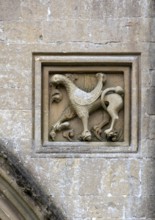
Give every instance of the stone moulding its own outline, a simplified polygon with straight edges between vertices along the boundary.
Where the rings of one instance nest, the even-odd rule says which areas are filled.
[[[12,153],[9,151],[8,146],[13,146],[9,143],[7,143],[7,149],[4,142],[0,141],[0,220],[17,220],[21,219],[30,220],[48,220],[46,219],[55,220],[65,220],[66,216],[63,215],[61,211],[55,204],[54,200],[48,196],[38,184],[32,175],[32,173],[24,167],[20,160]]]
[[[48,154],[53,157],[65,157],[94,156],[96,155],[103,156],[108,153],[133,153],[138,151],[139,121],[138,123],[139,113],[139,60],[140,54],[136,53],[121,53],[113,53],[109,54],[99,53],[52,53],[48,54],[40,53],[34,53],[33,58],[33,136],[34,156],[44,156]],[[82,141],[78,140],[76,135],[75,139],[71,139],[70,133],[62,133],[58,132],[58,136],[54,133],[53,140],[50,134],[54,121],[58,121],[58,117],[57,114],[62,115],[62,105],[67,105],[64,101],[68,99],[61,84],[59,89],[57,89],[55,95],[55,103],[51,105],[51,93],[50,80],[57,75],[59,78],[61,75],[66,77],[69,72],[71,76],[70,80],[74,83],[74,78],[78,77],[80,84],[80,79],[86,75],[86,82],[89,75],[95,78],[97,73],[102,73],[106,75],[107,81],[105,85],[105,90],[114,87],[122,88],[124,94],[123,101],[123,106],[119,114],[119,119],[116,124],[116,128],[123,135],[115,141],[107,141],[104,130],[108,131],[110,129],[103,129],[102,138],[99,137],[98,139],[94,136],[87,140],[82,137]],[[72,124],[73,130],[77,131],[76,126],[82,131],[81,125],[77,118]],[[101,112],[97,111],[91,119],[90,115],[90,125],[93,126],[93,117],[100,118]],[[68,121],[61,125],[68,126]],[[64,100],[59,103],[59,98]],[[89,85],[92,83],[85,83]],[[59,108],[60,105],[61,111]]]

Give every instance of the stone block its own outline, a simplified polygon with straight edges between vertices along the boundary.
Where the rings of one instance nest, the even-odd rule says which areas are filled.
[[[73,183],[72,187],[71,195],[74,191],[74,195],[79,195],[83,197],[86,196],[100,196],[105,199],[111,197],[125,197],[129,195],[139,196],[141,187],[140,180],[139,182],[140,176],[140,166],[138,161],[134,160],[130,160],[130,162],[126,162],[125,160],[112,160],[108,161],[107,159],[89,159],[89,161],[80,161],[79,165],[72,160],[72,164],[75,164],[67,168],[62,169],[67,171],[68,175],[72,175],[71,171],[74,167],[74,177],[72,183],[78,182],[78,188]],[[64,193],[67,195],[69,191],[65,187]],[[61,181],[64,181],[65,175]],[[61,188],[66,186],[62,184]],[[56,182],[58,183],[58,179]],[[58,175],[61,176],[61,174]]]
[[[146,212],[147,214],[147,218],[153,219],[154,217],[155,219],[155,196],[149,196],[146,201],[147,208]]]
[[[31,129],[32,123],[32,118],[31,111],[13,110],[0,110],[0,122],[1,126],[0,131],[0,135],[2,139],[7,137],[9,139],[19,139],[23,138],[24,139],[31,138],[32,133]]]
[[[12,43],[30,43],[39,42],[40,40],[40,36],[42,36],[42,28],[40,22],[30,22],[28,21],[24,22],[20,21],[18,22],[5,22],[4,25],[4,31],[6,34],[7,42]]]
[[[135,219],[139,220],[140,219],[144,219],[151,220],[155,218],[155,211],[154,213],[155,207],[155,196],[151,196],[147,197],[148,196],[144,197],[133,197],[128,200],[128,205],[125,206],[126,214],[126,218],[124,219]]]
[[[147,200],[146,197],[128,197],[127,201],[126,199],[125,212],[125,219],[136,219],[140,220],[142,219],[146,219],[147,213],[147,202],[146,204]]]
[[[123,206],[125,203],[125,199],[123,198],[114,197],[104,198],[100,196],[95,196],[95,194],[92,198],[92,196],[86,196],[82,197],[78,196],[74,199],[68,198],[65,203],[66,203],[68,212],[69,212],[70,219],[86,219],[90,220],[95,219],[103,219],[107,220],[114,219],[121,219],[123,216]],[[78,203],[75,201],[78,200]],[[86,209],[87,211],[87,212],[85,211]]]
[[[6,37],[6,33],[4,31],[4,25],[1,21],[0,26],[0,42],[5,42],[7,38]]]
[[[143,141],[142,144],[141,148],[142,154],[143,157],[150,158],[155,158],[155,143],[154,139],[150,140],[151,139],[147,139]]]
[[[151,81],[150,79],[151,83],[150,81],[151,86],[155,87],[155,68],[154,70],[150,70],[150,73],[151,77],[150,75]]]
[[[128,181],[130,185],[130,196],[140,197],[141,195],[141,189],[142,185],[141,180],[141,161],[137,159],[132,159],[134,160],[130,160],[127,162],[127,166],[129,170],[128,171]]]
[[[136,17],[133,17],[129,18],[124,18],[120,19],[120,26],[119,30],[122,37],[122,41],[125,42],[130,42],[131,46],[133,46],[135,42],[143,42],[148,41],[150,36],[149,35],[148,33],[150,32],[150,24],[151,20],[148,18],[143,18],[143,19]],[[132,50],[134,50],[134,47],[132,47]]]
[[[155,117],[154,116],[150,116],[149,129],[149,138],[151,139],[155,139]],[[155,93],[155,90],[154,91]]]
[[[101,219],[121,219],[123,216],[123,208],[125,203],[125,199],[120,197],[110,197],[102,199],[104,198],[102,197],[98,197],[94,196],[94,199],[87,197],[83,198],[83,204],[85,204],[85,207],[89,207],[87,217]]]
[[[155,18],[152,18],[150,24],[150,33],[151,31],[150,36],[150,41],[154,42],[155,38]]]
[[[150,46],[150,69],[153,70],[155,69],[155,55],[154,57],[155,50],[154,46],[155,44],[151,43]]]
[[[98,42],[102,43],[103,42],[108,43],[112,42],[116,44],[120,42],[121,41],[123,37],[122,38],[122,33],[123,32],[119,31],[122,27],[121,26],[121,19],[107,18],[103,20],[91,20],[91,21],[88,28],[89,28],[88,36],[89,38],[87,39],[91,42]]]
[[[148,103],[148,114],[150,115],[154,115],[155,113],[155,87],[153,86],[149,89],[148,94],[148,98],[149,96]]]
[[[50,2],[49,5],[48,12],[49,10],[49,15],[48,19],[50,20],[57,19],[61,20],[70,19],[90,19],[91,17],[92,2],[88,0],[83,1],[77,0],[78,1],[72,0],[74,1],[69,0],[63,1],[64,0],[56,1],[58,0],[54,0]]]
[[[155,51],[155,43],[154,42],[150,42],[149,53],[149,59],[150,65],[150,69],[153,70],[155,69],[155,55],[154,57]]]
[[[105,2],[107,3],[106,5],[104,1],[101,1],[95,0],[92,2],[91,17],[92,19],[96,20],[105,18],[106,16],[108,17],[113,10],[112,10],[115,6],[115,1],[113,4],[109,4],[109,8],[108,5],[108,1]]]
[[[141,10],[142,4],[141,0],[136,0],[138,1],[132,0],[130,1],[125,1],[125,5],[123,7],[123,3],[121,4],[120,2],[120,8],[122,5],[122,9],[124,9],[123,11],[125,12],[125,16],[128,17],[141,17],[142,15]]]
[[[54,20],[52,21],[44,22],[43,27],[43,37],[46,42],[65,41],[69,41],[69,42],[73,41],[82,42],[80,41],[96,42],[101,43],[106,41],[109,42],[113,42],[117,43],[122,42],[131,42],[131,45],[133,45],[133,50],[135,50],[134,42],[144,41],[148,40],[149,25],[150,19],[130,18],[131,19],[123,18],[116,18],[110,17],[105,19],[94,20],[88,19],[87,22],[83,22],[83,20],[79,19]],[[67,28],[69,31],[69,36],[66,30]],[[49,26],[51,27],[49,30]]]
[[[13,69],[3,70],[1,68],[0,73],[1,71],[0,78],[0,88],[3,89],[25,89],[29,87],[29,89],[32,85],[31,72],[29,70],[25,70],[18,68],[20,69],[13,68],[15,69],[11,68]],[[13,67],[12,65],[11,67]],[[21,66],[22,68],[22,65]]]
[[[140,193],[141,185],[139,180],[140,176],[140,164],[135,160],[131,160],[127,162],[124,160],[112,160],[108,168],[104,179],[102,177],[103,181],[103,189],[106,191],[107,195],[116,196],[123,196],[125,197],[131,195],[137,195],[137,197]]]
[[[75,41],[85,41],[89,39],[89,35],[88,28],[89,23],[83,23],[82,21],[78,20],[55,20],[51,22],[45,22],[43,26],[43,34],[45,42],[57,42],[70,41],[68,42]],[[68,31],[70,32],[66,32],[66,29],[70,30]]]
[[[142,171],[141,169],[142,175],[142,179],[141,177],[142,185],[142,195],[145,196],[149,197],[150,196],[155,196],[155,174],[154,170],[155,164],[155,160],[153,159],[145,159],[144,161],[143,159],[142,167]]]
[[[92,196],[93,195],[100,195],[102,192],[104,181],[102,183],[101,175],[103,179],[105,174],[104,174],[103,170],[105,170],[106,165],[106,161],[100,159],[99,161],[91,159],[88,161],[81,161],[80,165],[79,186],[79,195],[83,196],[88,195]],[[108,193],[107,191],[106,193]],[[105,190],[106,192],[106,189]]]
[[[155,2],[152,0],[150,1],[148,1],[148,5],[147,5],[149,10],[148,11],[148,15],[153,18],[155,15]]]
[[[0,21],[8,21],[19,20],[21,16],[20,4],[20,0],[4,0],[6,1],[1,0],[0,3],[1,12],[0,15]]]
[[[40,1],[36,0],[30,1],[32,0],[23,0],[25,1],[21,1],[21,15],[22,19],[27,20],[46,20],[48,17],[48,2],[50,1],[46,0],[42,0]]]
[[[27,88],[25,85],[25,88],[0,88],[0,96],[2,101],[1,102],[0,109],[12,109],[17,110],[15,109],[21,110],[25,110],[25,109],[29,110],[32,109],[32,101],[31,97],[32,97],[31,91],[31,87],[27,86]]]
[[[145,114],[147,109],[147,106],[143,106],[142,110],[141,108],[141,113],[144,114],[146,115],[143,117],[143,120],[141,120],[141,127],[139,128],[140,130],[139,136],[140,140],[140,144],[141,143],[145,142],[146,138],[150,137],[149,136],[149,125],[150,121],[149,120],[149,116],[146,114]],[[146,94],[145,99],[143,97],[143,102],[147,101],[148,97]],[[144,128],[145,126],[145,130]]]
[[[0,69],[3,76],[4,72],[7,73],[11,74],[12,71],[12,75],[15,75],[19,77],[26,75],[28,76],[27,80],[31,81],[32,61],[32,53],[35,49],[35,46],[28,44],[29,45],[23,44],[10,44],[8,43],[7,45],[2,43],[0,45],[1,54],[0,52]]]

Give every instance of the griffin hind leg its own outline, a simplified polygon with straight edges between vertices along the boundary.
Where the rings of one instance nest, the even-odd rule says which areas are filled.
[[[107,94],[106,101],[110,103],[109,104],[106,109],[111,118],[111,121],[110,128],[105,130],[104,132],[108,137],[108,135],[112,136],[111,135],[116,132],[114,132],[114,128],[116,123],[119,118],[119,116],[118,115],[120,110],[122,109],[123,105],[123,100],[121,96],[117,94],[109,94],[108,96]]]
[[[92,131],[97,139],[101,141],[102,141],[102,137],[101,136],[102,132],[102,128],[107,125],[110,121],[110,115],[105,112],[103,112],[104,116],[103,120],[99,123],[93,126]],[[106,113],[106,114],[106,118],[105,115],[105,114]]]

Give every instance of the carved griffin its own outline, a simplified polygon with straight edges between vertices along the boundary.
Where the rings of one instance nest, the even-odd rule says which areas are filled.
[[[120,86],[113,87],[103,90],[103,86],[106,81],[106,75],[102,73],[97,73],[96,76],[98,80],[96,87],[90,92],[86,92],[77,87],[67,76],[61,74],[57,74],[53,75],[50,79],[50,84],[55,85],[63,85],[67,92],[69,98],[70,104],[64,111],[59,119],[52,127],[50,131],[50,137],[54,140],[57,132],[64,129],[69,128],[69,124],[68,120],[70,120],[77,116],[80,118],[83,126],[83,131],[80,138],[84,141],[91,141],[92,135],[88,127],[89,114],[93,112],[102,107],[106,111],[110,117],[106,120],[97,125],[92,128],[99,140],[100,139],[100,135],[102,131],[102,127],[109,123],[109,118],[111,118],[111,123],[109,128],[104,131],[107,137],[107,140],[116,141],[117,139],[117,133],[115,129],[114,129],[116,121],[119,119],[118,112],[122,109],[123,105],[123,98],[122,96],[124,92]],[[61,93],[57,90],[52,96],[52,102],[57,102],[61,101],[62,97]],[[71,133],[73,136],[72,132]],[[69,135],[68,138],[69,140]]]

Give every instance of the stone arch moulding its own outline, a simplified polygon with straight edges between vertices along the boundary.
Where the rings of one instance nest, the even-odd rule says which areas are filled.
[[[0,219],[3,220],[50,220],[62,220],[66,219],[66,218],[61,211],[59,207],[55,204],[55,201],[46,194],[44,190],[40,187],[38,183],[34,178],[31,172],[25,168],[22,162],[5,147],[5,143],[1,139],[0,144]],[[8,142],[7,145],[8,148],[8,144],[11,146]]]
[[[87,157],[101,156],[122,153],[135,153],[138,151],[139,123],[139,105],[140,99],[139,95],[140,81],[139,61],[140,57],[140,53],[58,53],[52,53],[48,54],[42,53],[33,53],[33,117],[34,121],[33,126],[33,136],[34,156],[70,157],[89,156]]]
[[[41,216],[30,207],[30,206],[23,198],[13,187],[8,181],[8,177],[3,173],[1,171],[0,176],[0,219],[5,220],[7,220],[12,219],[10,220],[30,219],[37,220],[41,218]],[[33,206],[34,208],[34,205]]]

